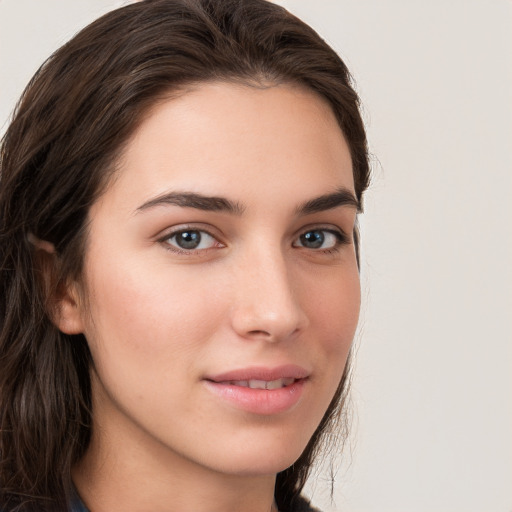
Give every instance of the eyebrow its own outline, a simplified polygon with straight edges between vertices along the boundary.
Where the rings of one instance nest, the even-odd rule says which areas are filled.
[[[333,193],[323,195],[305,202],[296,209],[297,214],[301,216],[308,215],[344,206],[353,207],[359,212],[361,211],[361,203],[350,190],[343,187],[341,187]]]
[[[137,208],[136,212],[140,212],[157,206],[166,205],[174,205],[182,207],[192,208],[207,211],[215,211],[224,212],[241,215],[245,209],[241,204],[222,197],[208,196],[190,192],[172,192],[161,195],[146,202]]]
[[[169,192],[161,195],[147,201],[137,208],[136,213],[142,212],[157,206],[167,205],[171,205],[208,211],[225,212],[237,215],[242,215],[246,208],[240,203],[233,201],[223,197],[211,196],[207,196],[191,192]],[[351,191],[343,187],[338,189],[333,193],[320,196],[307,201],[303,203],[296,208],[296,214],[300,216],[308,215],[344,206],[353,207],[360,212],[360,203]]]

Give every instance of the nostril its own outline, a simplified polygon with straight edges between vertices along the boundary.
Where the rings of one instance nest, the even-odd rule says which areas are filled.
[[[253,330],[248,332],[248,334],[253,335],[264,336],[269,337],[272,335],[268,332],[263,330]]]

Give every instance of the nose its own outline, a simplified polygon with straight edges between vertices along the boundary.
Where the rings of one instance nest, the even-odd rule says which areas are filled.
[[[242,263],[238,266],[234,276],[235,280],[236,298],[232,311],[232,326],[239,336],[248,339],[261,339],[271,342],[276,342],[292,338],[305,329],[309,322],[299,296],[299,288],[300,283],[292,278],[290,268],[280,250],[275,248],[267,251],[261,251],[243,259]]]

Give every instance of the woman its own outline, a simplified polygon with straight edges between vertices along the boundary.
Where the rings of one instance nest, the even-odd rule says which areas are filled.
[[[369,178],[365,133],[346,66],[313,30],[281,8],[261,0],[146,0],[112,11],[83,30],[45,62],[25,91],[2,143],[0,194],[0,361],[0,508],[5,511],[89,510],[93,512],[128,510],[250,511],[254,512],[310,510],[300,493],[323,440],[342,413],[349,369],[347,362],[359,312],[358,245],[356,218]]]

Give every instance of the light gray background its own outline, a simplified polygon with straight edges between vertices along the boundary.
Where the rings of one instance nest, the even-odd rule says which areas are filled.
[[[511,234],[512,150],[512,2],[508,0],[338,0],[280,0],[282,4],[308,22],[338,50],[354,74],[362,99],[374,163],[374,182],[366,200],[366,212],[362,220],[363,242],[362,282],[364,299],[353,388],[355,418],[351,444],[342,459],[331,504],[326,473],[315,476],[309,490],[315,503],[326,512],[512,512],[512,239]],[[24,85],[45,57],[92,19],[124,2],[111,0],[0,0],[0,133]]]

